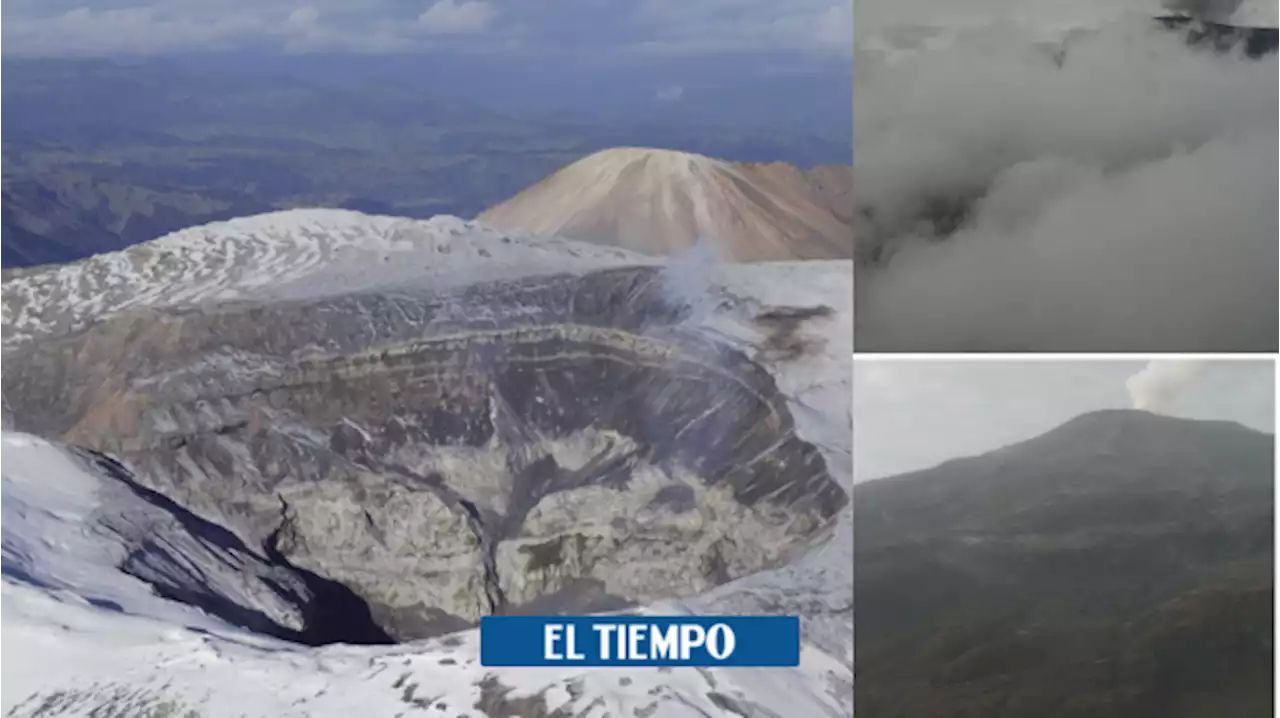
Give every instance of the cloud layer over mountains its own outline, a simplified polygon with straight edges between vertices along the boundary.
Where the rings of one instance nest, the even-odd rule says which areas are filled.
[[[1087,30],[1034,29],[1009,23],[945,30],[891,24],[858,39],[855,66],[855,128],[859,251],[876,266],[859,279],[859,342],[864,348],[1043,350],[1257,350],[1276,347],[1277,185],[1277,65],[1274,55],[1255,61],[1188,48],[1180,35],[1159,31],[1147,18],[1127,18]]]

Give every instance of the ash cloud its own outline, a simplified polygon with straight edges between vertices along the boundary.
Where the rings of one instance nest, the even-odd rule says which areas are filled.
[[[1123,18],[1094,29],[1061,33],[1053,40],[1012,22],[950,32],[883,28],[859,39],[855,63],[855,162],[859,252],[857,347],[862,350],[937,351],[1270,351],[1277,346],[1277,143],[1277,64],[1275,56],[1254,60],[1190,49],[1176,33],[1158,30],[1149,18]]]

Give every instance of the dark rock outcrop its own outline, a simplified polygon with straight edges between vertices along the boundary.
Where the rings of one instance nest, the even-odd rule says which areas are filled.
[[[1194,47],[1205,47],[1221,53],[1241,52],[1252,60],[1275,54],[1280,43],[1280,30],[1274,27],[1258,27],[1240,26],[1200,19],[1188,15],[1170,14],[1157,17],[1157,22],[1164,28],[1172,31],[1185,33],[1187,44]]]

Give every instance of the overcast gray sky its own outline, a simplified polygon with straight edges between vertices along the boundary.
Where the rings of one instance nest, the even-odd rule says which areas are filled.
[[[1078,415],[1097,410],[1132,406],[1126,381],[1148,366],[1145,361],[1039,360],[911,360],[859,358],[854,367],[854,457],[858,481],[930,467],[951,458],[976,454],[1041,434]],[[1180,392],[1167,392],[1174,399],[1160,412],[1187,418],[1233,420],[1259,430],[1274,432],[1274,366],[1270,360],[1220,360],[1201,363]],[[1159,371],[1178,370],[1177,366],[1165,364]]]
[[[561,0],[546,2],[522,0],[4,0],[1,29],[5,54],[42,55],[108,55],[269,46],[291,51],[346,50],[376,52],[461,47],[492,49],[681,52],[798,50],[852,54],[852,0],[790,0],[781,3],[756,0]]]

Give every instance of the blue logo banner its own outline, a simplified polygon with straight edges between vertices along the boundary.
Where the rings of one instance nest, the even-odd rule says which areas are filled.
[[[677,666],[782,667],[799,665],[800,649],[799,618],[784,616],[484,616],[480,624],[481,664],[487,667],[588,666]]]

